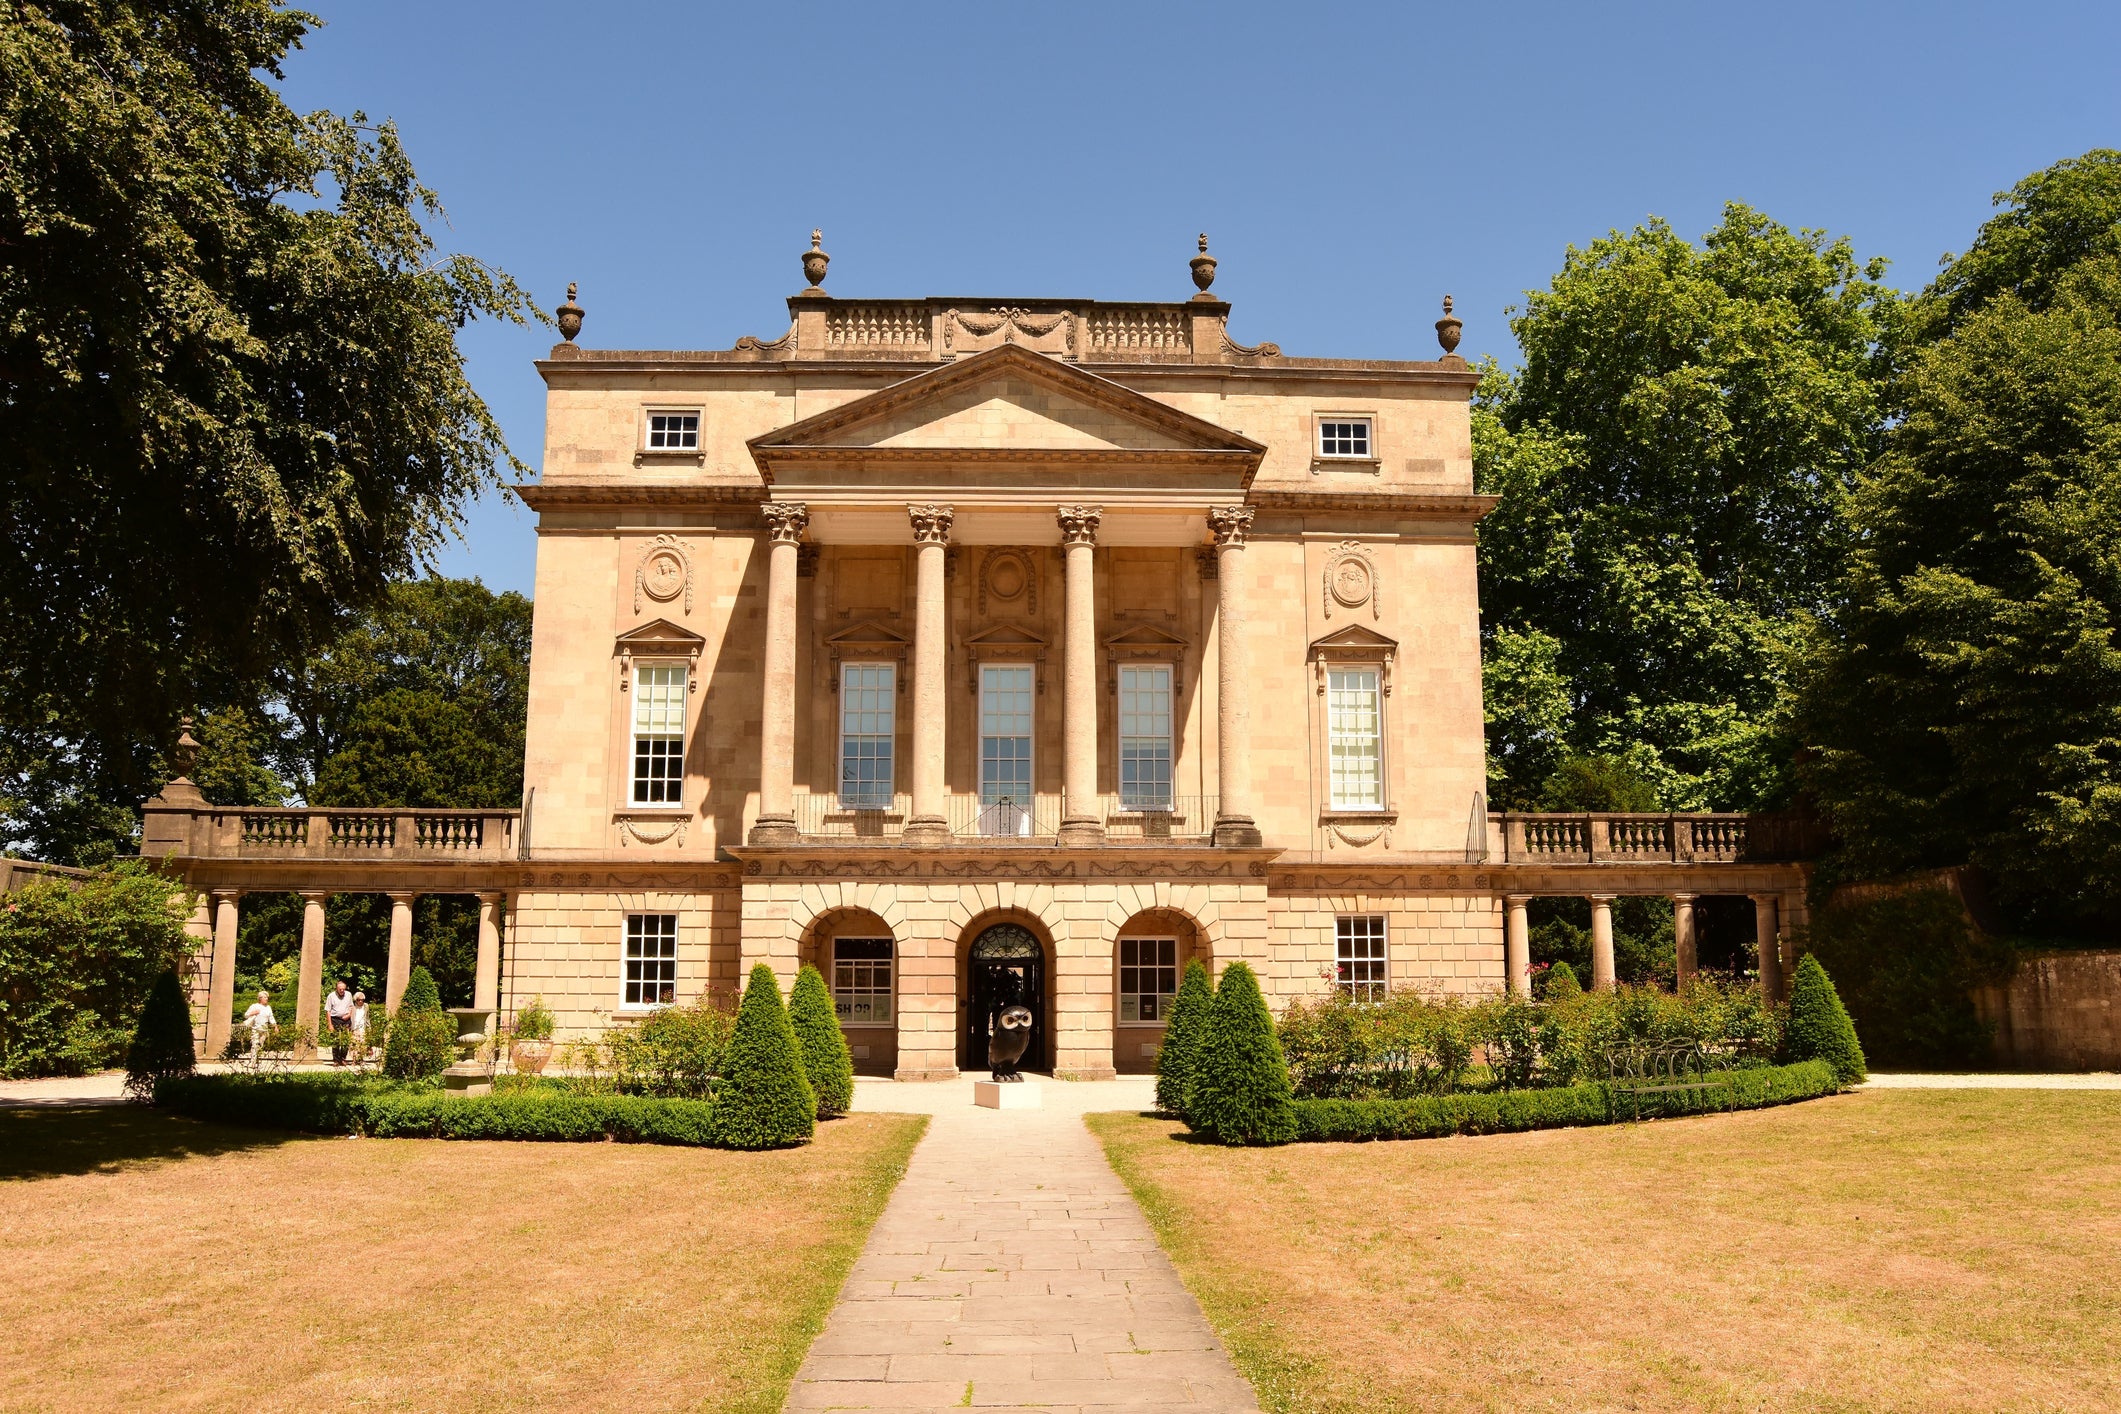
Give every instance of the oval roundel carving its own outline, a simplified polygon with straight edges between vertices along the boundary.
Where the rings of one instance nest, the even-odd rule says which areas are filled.
[[[686,613],[691,611],[691,597],[689,554],[684,544],[671,535],[657,535],[644,553],[638,565],[636,577],[635,612],[640,612],[643,597],[659,603],[667,603],[684,594]]]
[[[1342,609],[1355,610],[1368,603],[1374,619],[1382,614],[1376,568],[1367,549],[1357,542],[1345,541],[1335,548],[1328,557],[1324,573],[1324,614],[1329,619],[1333,616],[1336,605]]]

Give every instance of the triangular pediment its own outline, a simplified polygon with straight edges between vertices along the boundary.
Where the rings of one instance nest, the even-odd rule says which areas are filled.
[[[1351,624],[1314,640],[1310,646],[1314,654],[1321,651],[1348,652],[1384,652],[1396,650],[1396,641],[1367,627]]]
[[[1131,627],[1107,637],[1104,641],[1106,648],[1145,649],[1176,649],[1188,647],[1187,640],[1157,626],[1144,624]]]
[[[706,639],[699,634],[660,617],[617,636],[617,642],[622,646],[637,647],[644,644],[680,644],[696,647],[704,645]]]
[[[1048,643],[1047,639],[1032,631],[1012,625],[1001,625],[968,637],[966,642],[969,647],[983,648],[1044,648]]]
[[[1262,445],[1105,378],[1015,346],[1004,346],[949,364],[756,438],[749,444],[762,462],[777,454],[829,448],[914,452],[948,449],[1011,451],[1261,454]]]
[[[902,650],[911,647],[911,639],[886,625],[866,619],[828,636],[826,642],[829,647],[845,650],[852,649],[883,649]]]

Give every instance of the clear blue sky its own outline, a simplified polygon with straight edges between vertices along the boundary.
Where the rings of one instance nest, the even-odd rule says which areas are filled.
[[[514,273],[549,310],[579,280],[587,346],[706,349],[782,332],[810,229],[823,227],[837,296],[1013,295],[1148,299],[1184,298],[1195,232],[1209,231],[1236,338],[1315,356],[1430,357],[1439,298],[1455,294],[1468,356],[1516,360],[1504,310],[1552,275],[1566,247],[1659,214],[1692,238],[1740,199],[1787,223],[1850,235],[1862,256],[1889,256],[1895,284],[1919,286],[1988,214],[1991,195],[2030,171],[2095,146],[2121,146],[2121,6],[2088,4],[1415,6],[1090,4],[847,5],[564,4],[310,0],[328,22],[286,66],[292,104],[395,119],[420,173],[449,209],[443,241]],[[472,327],[463,336],[473,379],[526,464],[542,456],[542,386],[530,365],[557,337],[547,329]],[[530,513],[490,497],[440,568],[529,593],[535,552]]]

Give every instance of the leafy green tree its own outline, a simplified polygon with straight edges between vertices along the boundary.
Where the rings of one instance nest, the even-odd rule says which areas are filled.
[[[1808,952],[1799,961],[1790,997],[1788,1019],[1782,1038],[1788,1061],[1827,1060],[1843,1084],[1856,1084],[1868,1077],[1865,1058],[1853,1023],[1832,982],[1816,957]]]
[[[413,967],[402,998],[389,1024],[382,1065],[385,1076],[402,1081],[431,1080],[439,1076],[453,1060],[455,1025],[443,1010],[435,981],[424,967]]]
[[[1697,248],[1658,220],[1569,250],[1562,269],[1512,322],[1525,362],[1514,376],[1488,370],[1473,412],[1477,484],[1502,499],[1480,530],[1485,649],[1495,675],[1521,686],[1490,741],[1498,802],[1531,805],[1563,755],[1622,757],[1667,808],[1746,808],[1777,803],[1786,792],[1789,754],[1777,714],[1797,612],[1822,606],[1845,553],[1838,517],[1842,492],[1877,452],[1899,308],[1878,261],[1860,265],[1847,241],[1785,227],[1736,203]],[[1565,728],[1556,727],[1556,676],[1570,705]]]
[[[158,976],[145,1000],[126,1058],[126,1091],[137,1099],[151,1102],[156,1082],[164,1077],[191,1074],[195,1068],[195,1042],[189,1003],[177,972],[169,969]]]
[[[1575,971],[1570,963],[1563,961],[1552,964],[1544,975],[1542,989],[1543,999],[1554,1000],[1582,994],[1582,988]]]
[[[1882,876],[1925,867],[1975,865],[1992,879],[1992,896],[2031,932],[2109,934],[2121,915],[2121,464],[2121,153],[2100,150],[2034,175],[1997,199],[2006,207],[1920,299],[1911,323],[1928,340],[1908,353],[1890,445],[1849,502],[1856,539],[1844,602],[1815,634],[1798,692],[1810,783],[1843,842],[1827,877]]]
[[[1833,904],[1814,915],[1802,943],[1838,981],[1836,990],[1859,1030],[1869,1061],[1892,1067],[1964,1069],[1989,1063],[1992,1029],[1982,1021],[1971,997],[1979,988],[2007,983],[2016,965],[2013,944],[1973,928],[1962,903],[1942,888],[1922,888],[1861,902]]]
[[[210,803],[227,806],[277,806],[287,803],[287,788],[266,763],[273,749],[274,733],[262,714],[238,705],[204,713],[194,731],[201,750],[190,777]]]
[[[1193,958],[1185,968],[1168,1017],[1157,1060],[1156,1081],[1156,1105],[1161,1112],[1184,1118],[1187,1091],[1193,1076],[1201,1040],[1214,1004],[1215,992],[1203,962]]]
[[[333,637],[349,608],[372,604],[446,540],[466,498],[498,482],[496,462],[510,459],[498,427],[466,378],[456,330],[472,317],[539,318],[515,283],[467,256],[438,253],[426,227],[441,209],[417,179],[391,124],[289,109],[277,92],[281,61],[315,20],[265,0],[14,0],[0,26],[0,297],[0,567],[0,730],[51,742],[93,801],[130,807],[154,787],[148,764],[184,709],[226,701]]]
[[[10,892],[0,906],[0,1078],[89,1073],[122,1059],[144,999],[158,976],[183,968],[193,945],[183,928],[194,897],[142,860],[118,860],[81,879],[40,881]]]
[[[1292,1142],[1297,1131],[1288,1067],[1272,1018],[1251,968],[1243,962],[1233,962],[1225,968],[1197,1051],[1184,1114],[1188,1128],[1228,1145],[1268,1145]]]
[[[809,1141],[815,1133],[817,1101],[805,1073],[795,1033],[771,967],[761,962],[753,967],[742,998],[715,1099],[714,1123],[717,1142],[728,1149],[761,1149],[785,1147]]]
[[[825,982],[817,967],[805,963],[799,974],[789,1002],[790,1020],[800,1048],[805,1075],[816,1098],[818,1118],[841,1116],[851,1109],[853,1085],[852,1057]]]
[[[351,718],[344,745],[325,762],[312,791],[313,802],[322,805],[419,808],[469,808],[496,804],[497,795],[511,807],[519,802],[523,760],[520,749],[510,757],[505,743],[482,731],[472,714],[455,703],[429,692],[394,689],[363,705]],[[514,788],[515,799],[501,795]]]

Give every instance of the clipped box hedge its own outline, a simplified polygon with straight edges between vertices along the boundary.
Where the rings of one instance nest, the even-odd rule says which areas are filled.
[[[1786,1066],[1713,1072],[1709,1078],[1718,1082],[1705,1090],[1632,1094],[1598,1082],[1560,1088],[1465,1094],[1397,1100],[1296,1100],[1297,1141],[1359,1141],[1508,1133],[1552,1128],[1602,1125],[1639,1117],[1645,1119],[1767,1107],[1828,1095],[1841,1087],[1831,1064],[1815,1060]]]
[[[615,1095],[578,1095],[555,1089],[477,1096],[451,1095],[427,1085],[404,1085],[353,1077],[297,1074],[286,1076],[211,1075],[166,1079],[155,1087],[156,1106],[193,1118],[227,1124],[323,1134],[557,1142],[614,1141],[712,1146],[711,1101]]]

